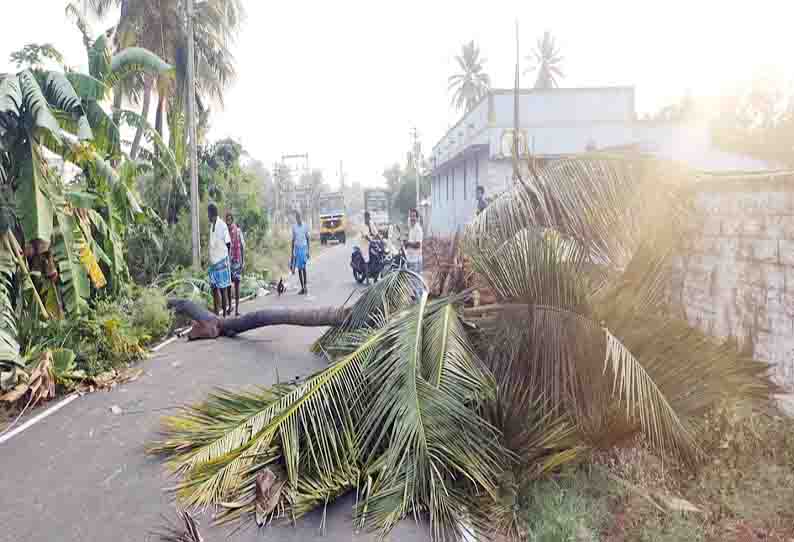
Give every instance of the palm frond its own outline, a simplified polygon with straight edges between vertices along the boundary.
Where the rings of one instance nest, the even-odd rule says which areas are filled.
[[[475,363],[473,351],[462,337],[445,343],[443,353],[435,344],[426,352],[423,336],[430,329],[437,329],[433,322],[438,319],[451,330],[444,333],[451,338],[459,322],[447,308],[453,299],[428,303],[424,294],[418,303],[389,322],[379,348],[363,368],[369,382],[380,384],[361,423],[358,440],[364,463],[373,479],[372,487],[358,508],[359,517],[368,528],[387,534],[405,513],[428,510],[435,540],[460,539],[462,534],[457,519],[465,507],[465,500],[459,492],[454,480],[465,480],[480,492],[493,493],[507,456],[506,451],[499,446],[497,432],[461,400],[467,394],[454,385],[459,382],[455,369]],[[437,375],[435,382],[429,382],[421,376],[429,355],[433,358],[446,360],[442,367],[431,367],[428,373]],[[468,375],[471,387],[482,393],[488,384],[474,374]]]
[[[168,519],[164,526],[152,533],[159,542],[203,542],[203,538],[198,528],[198,522],[186,511],[177,509],[178,524]]]
[[[503,241],[513,237],[525,228],[534,227],[553,229],[560,235],[575,239],[590,251],[593,260],[614,269],[622,269],[634,254],[649,225],[660,223],[660,214],[667,214],[667,218],[672,224],[680,220],[682,210],[675,203],[680,201],[680,189],[693,180],[692,174],[672,164],[643,156],[613,156],[600,154],[557,160],[537,171],[537,177],[524,180],[492,202],[473,222],[470,228],[470,237],[494,235]]]
[[[245,492],[253,489],[252,473],[278,458],[282,458],[291,488],[296,488],[300,480],[299,465],[302,454],[306,454],[314,472],[330,472],[352,460],[352,411],[362,408],[359,397],[364,387],[360,368],[381,336],[376,333],[352,353],[297,386],[277,386],[253,396],[229,394],[212,398],[207,404],[185,411],[179,416],[167,419],[164,431],[167,439],[151,448],[152,453],[172,455],[171,467],[186,477],[178,489],[185,502],[192,506],[244,500]],[[211,432],[209,439],[196,442],[194,434],[202,435],[208,428]],[[254,413],[249,409],[252,403],[259,406]],[[230,429],[229,421],[237,425]],[[248,476],[249,484],[242,484]]]
[[[353,306],[345,323],[340,326],[328,330],[311,346],[314,353],[331,352],[346,354],[352,351],[347,340],[347,336],[358,331],[375,329],[379,328],[393,315],[410,306],[415,296],[416,288],[416,278],[410,273],[403,271],[398,271],[388,274],[381,280],[366,290]]]

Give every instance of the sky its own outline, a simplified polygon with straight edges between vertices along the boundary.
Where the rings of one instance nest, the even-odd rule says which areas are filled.
[[[789,26],[794,8],[787,0],[724,1],[720,0],[623,0],[534,2],[437,0],[391,2],[340,0],[335,2],[291,0],[287,2],[246,0],[247,20],[232,50],[237,60],[238,78],[226,95],[224,108],[213,106],[210,138],[231,137],[242,143],[251,156],[270,165],[284,154],[309,153],[310,167],[322,169],[331,186],[336,184],[341,160],[347,180],[373,186],[383,182],[382,171],[395,162],[404,163],[411,144],[410,129],[416,127],[426,154],[460,115],[450,107],[447,79],[455,70],[454,58],[464,42],[473,39],[480,47],[494,87],[513,88],[515,57],[515,24],[518,19],[522,58],[546,29],[554,34],[564,57],[562,87],[634,85],[638,113],[650,112],[679,100],[686,91],[696,97],[713,96],[729,92],[762,72],[789,81],[793,67],[794,35]],[[0,37],[0,72],[14,70],[7,56],[28,42],[51,42],[65,54],[67,64],[78,67],[86,63],[79,32],[63,13],[66,0],[0,0],[4,21],[20,21],[16,24],[4,24]],[[522,75],[522,86],[532,86],[534,76]],[[96,34],[111,24],[112,20],[94,26]]]

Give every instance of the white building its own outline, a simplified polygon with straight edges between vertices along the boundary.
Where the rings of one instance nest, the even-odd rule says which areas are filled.
[[[520,90],[519,95],[519,149],[527,148],[540,163],[587,150],[629,147],[670,159],[682,161],[694,168],[706,171],[753,171],[770,169],[763,161],[716,150],[711,143],[708,124],[704,122],[649,122],[636,120],[634,87],[605,87],[540,90]],[[434,147],[431,157],[433,168],[431,188],[429,231],[435,235],[450,234],[470,221],[475,213],[476,186],[483,186],[489,198],[511,187],[513,174],[512,156],[514,116],[514,90],[493,90],[456,124],[447,133]]]

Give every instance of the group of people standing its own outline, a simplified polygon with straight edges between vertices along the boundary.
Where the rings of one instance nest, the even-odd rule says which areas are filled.
[[[239,316],[240,283],[245,263],[245,242],[242,230],[235,222],[232,212],[226,212],[225,221],[220,218],[218,208],[213,202],[208,205],[209,233],[209,265],[208,276],[213,295],[214,313],[226,317],[232,314],[231,300],[233,285],[235,305],[234,315]],[[301,288],[298,295],[308,295],[307,263],[310,259],[310,239],[308,227],[304,224],[300,213],[296,211],[292,232],[290,252],[290,272],[298,274]],[[410,226],[407,239],[402,241],[408,269],[421,275],[423,268],[422,252],[423,230],[418,218],[418,211],[414,208],[409,211],[409,222]],[[369,242],[380,238],[378,231],[370,222],[370,217],[368,211],[365,215],[365,228],[361,235],[365,250]]]
[[[242,230],[235,222],[232,212],[227,212],[224,222],[219,216],[218,208],[213,202],[208,205],[209,233],[209,265],[208,276],[213,295],[214,313],[225,317],[231,315],[232,285],[234,288],[235,316],[239,316],[240,283],[245,263],[245,242]],[[308,294],[306,268],[310,255],[309,230],[303,222],[299,212],[295,212],[295,223],[292,228],[292,235],[289,266],[292,273],[298,272],[301,288],[299,295]]]
[[[208,207],[208,216],[210,228],[209,237],[209,280],[213,295],[214,309],[215,314],[219,315],[219,303],[224,317],[231,315],[231,307],[232,285],[234,286],[235,308],[235,316],[239,316],[239,288],[245,261],[245,243],[242,231],[235,221],[232,213],[228,211],[224,220],[220,219],[217,206],[211,202]]]

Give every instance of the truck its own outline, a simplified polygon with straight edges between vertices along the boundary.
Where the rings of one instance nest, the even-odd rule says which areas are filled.
[[[321,194],[318,199],[320,226],[320,240],[323,245],[327,244],[329,240],[335,240],[342,244],[346,244],[346,210],[343,192],[330,192]]]
[[[369,212],[372,225],[376,228],[382,237],[387,238],[390,220],[391,194],[389,190],[379,189],[368,189],[364,191],[364,208],[366,212]]]

